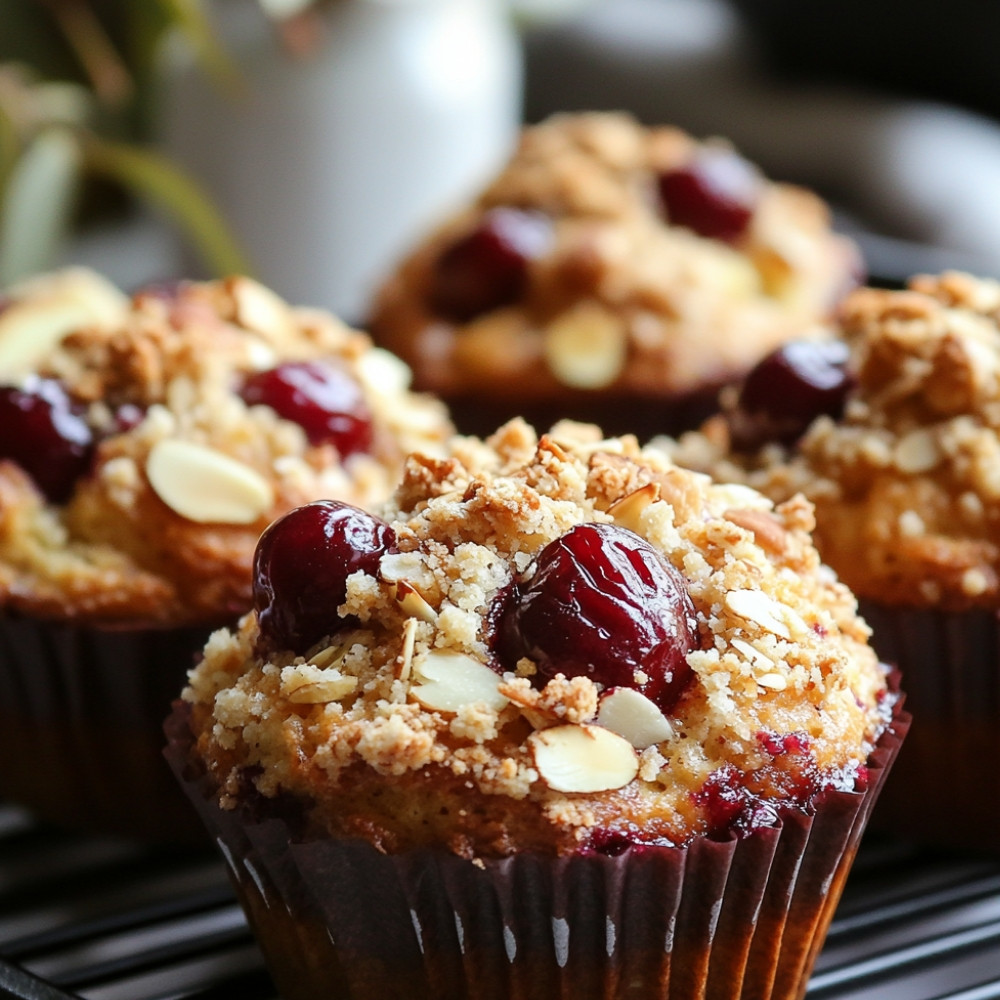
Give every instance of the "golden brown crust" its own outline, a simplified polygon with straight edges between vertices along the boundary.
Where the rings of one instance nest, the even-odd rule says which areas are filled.
[[[822,566],[809,538],[812,508],[800,498],[777,508],[745,486],[716,486],[626,439],[601,440],[594,428],[564,424],[538,440],[526,425],[515,420],[487,442],[457,438],[448,462],[410,458],[400,490],[381,510],[396,532],[398,552],[382,556],[378,575],[352,574],[343,611],[360,623],[303,655],[261,651],[256,617],[249,614],[238,630],[216,632],[187,688],[199,755],[219,783],[223,805],[231,808],[255,793],[269,798],[285,791],[313,804],[311,822],[329,833],[361,833],[385,849],[439,842],[462,854],[502,854],[525,848],[562,852],[578,850],[595,828],[626,831],[633,827],[672,843],[684,843],[714,822],[702,791],[711,777],[733,767],[745,786],[777,808],[808,773],[850,783],[883,723],[885,681],[851,594]],[[667,719],[659,712],[657,739],[644,746],[629,742],[600,714],[603,688],[588,677],[556,677],[541,687],[532,684],[533,663],[527,659],[502,677],[491,671],[490,608],[546,544],[583,522],[617,523],[643,536],[682,574],[695,609],[699,636],[686,658],[695,677]],[[556,779],[545,750],[578,737],[632,760],[632,770],[595,792],[588,773]],[[478,693],[452,705],[441,699],[453,681]],[[771,753],[791,733],[803,738],[795,751]]]
[[[10,303],[0,315],[0,356],[11,362],[7,377],[16,384],[31,373],[60,379],[72,396],[86,405],[86,419],[99,438],[91,471],[77,482],[65,504],[46,503],[28,477],[9,461],[0,461],[0,606],[39,616],[118,625],[216,623],[231,620],[250,606],[250,565],[258,534],[281,512],[322,495],[367,504],[388,495],[406,453],[414,447],[438,448],[452,429],[440,404],[407,392],[405,367],[328,314],[290,307],[267,289],[245,278],[182,285],[166,294],[153,289],[128,300],[96,275],[77,270],[55,274],[10,291]],[[373,416],[372,451],[341,462],[332,445],[309,445],[301,428],[263,406],[247,407],[237,393],[239,379],[287,360],[334,359],[359,381]],[[207,474],[220,477],[213,487],[232,492],[230,507],[221,511],[205,507],[198,480]],[[115,425],[115,412],[127,405],[140,415],[136,426]],[[35,330],[48,321],[55,334],[39,350]]]
[[[656,173],[684,163],[703,145],[675,128],[644,128],[624,114],[559,115],[525,130],[513,160],[471,206],[425,240],[388,280],[378,297],[371,324],[374,337],[413,366],[417,385],[451,398],[477,397],[524,407],[544,399],[575,407],[597,397],[662,399],[715,387],[741,375],[756,359],[790,336],[803,336],[857,280],[858,260],[854,246],[830,231],[827,207],[812,193],[762,180],[761,199],[748,232],[734,246],[666,223],[657,206]],[[554,248],[531,265],[528,287],[521,300],[457,326],[435,315],[428,302],[432,271],[442,250],[498,205],[542,211],[555,222]],[[593,361],[584,374],[577,373],[580,357]]]

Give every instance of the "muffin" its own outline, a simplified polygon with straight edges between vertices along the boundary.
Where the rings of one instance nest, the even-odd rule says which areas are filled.
[[[29,805],[46,819],[138,836],[172,837],[175,827],[201,831],[161,758],[163,717],[211,630],[236,620],[251,607],[250,568],[258,535],[278,514],[319,496],[336,496],[364,505],[386,497],[396,483],[406,451],[441,443],[451,429],[441,405],[405,391],[406,367],[327,314],[291,307],[248,278],[148,288],[129,298],[93,272],[75,269],[41,277],[7,291],[0,306],[0,796]]]
[[[673,433],[694,426],[714,409],[718,387],[742,376],[759,358],[786,339],[822,333],[817,324],[861,277],[863,267],[855,245],[831,230],[828,206],[810,191],[769,181],[722,140],[701,142],[673,127],[645,127],[621,113],[561,114],[525,129],[510,162],[474,202],[441,225],[405,258],[376,294],[369,323],[374,339],[410,363],[417,386],[445,398],[461,431],[485,435],[514,415],[545,428],[563,417],[593,421],[614,433]]]
[[[788,346],[762,363],[729,398],[725,413],[670,450],[680,463],[753,484],[779,502],[800,492],[816,506],[816,544],[823,558],[857,594],[881,657],[899,666],[907,680],[908,706],[919,721],[899,761],[901,772],[876,815],[877,821],[908,836],[945,844],[1000,848],[1000,801],[993,792],[1000,749],[1000,639],[997,625],[1000,593],[1000,283],[954,272],[913,278],[903,290],[860,289],[846,300],[839,315],[840,343]]]
[[[410,456],[401,485],[376,516],[329,500],[302,506],[276,522],[262,535],[255,559],[255,609],[234,629],[215,632],[167,724],[169,761],[228,860],[235,884],[282,997],[537,997],[542,996],[801,997],[867,817],[907,726],[898,691],[874,653],[850,592],[821,564],[809,537],[811,510],[802,498],[777,507],[747,487],[717,485],[638,448],[634,438],[601,439],[596,427],[564,423],[542,438],[517,419],[488,439],[457,438],[447,459]]]

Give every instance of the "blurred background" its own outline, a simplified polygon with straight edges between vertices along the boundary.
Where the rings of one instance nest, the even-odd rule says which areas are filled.
[[[328,307],[355,322],[363,316],[372,287],[419,234],[474,192],[505,159],[521,125],[560,110],[626,109],[649,123],[677,124],[699,136],[724,135],[774,178],[808,184],[832,201],[839,226],[859,238],[873,274],[897,280],[917,271],[954,267],[1000,276],[1000,67],[993,51],[1000,32],[1000,5],[985,0],[421,0],[0,0],[0,285],[60,263],[89,263],[127,289],[154,280],[247,271],[293,302]]]

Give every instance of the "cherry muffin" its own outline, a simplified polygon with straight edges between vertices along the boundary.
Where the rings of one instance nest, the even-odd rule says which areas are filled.
[[[526,129],[508,166],[473,203],[424,240],[382,285],[369,323],[375,339],[411,364],[417,387],[437,393],[448,402],[460,430],[483,435],[517,414],[544,428],[565,417],[590,420],[615,433],[671,433],[691,427],[713,410],[718,387],[741,376],[760,358],[788,338],[823,333],[816,325],[862,276],[856,246],[831,230],[828,207],[811,191],[771,182],[724,141],[700,142],[674,127],[645,128],[623,113],[562,114]]]
[[[873,644],[883,658],[900,666],[918,725],[899,762],[904,775],[889,792],[875,818],[913,837],[1000,850],[1000,798],[988,791],[996,787],[995,763],[1000,755],[1000,626],[1000,283],[957,273],[915,277],[904,290],[861,289],[847,299],[840,312],[841,341],[822,345],[789,345],[765,360],[728,398],[725,413],[670,450],[679,462],[709,471],[722,481],[736,478],[754,484],[779,501],[801,492],[816,506],[816,543],[822,555],[860,598],[862,612],[874,629]]]
[[[441,405],[406,392],[406,366],[326,314],[290,307],[267,289],[245,278],[148,288],[129,298],[94,273],[72,269],[9,290],[0,306],[0,795],[29,805],[45,818],[138,835],[172,836],[174,812],[160,806],[176,797],[184,825],[200,830],[161,759],[163,716],[208,633],[251,608],[251,561],[260,531],[280,513],[323,495],[364,505],[388,496],[407,450],[441,443],[451,429]]]
[[[286,998],[624,996],[801,997],[866,820],[908,723],[849,592],[821,563],[809,537],[812,511],[802,498],[777,507],[747,487],[717,485],[638,448],[634,438],[601,439],[596,427],[565,423],[540,439],[517,419],[486,441],[457,438],[446,460],[411,455],[396,495],[374,515],[332,500],[306,504],[273,523],[261,537],[254,563],[255,610],[235,629],[215,632],[168,724],[168,759],[224,853],[281,994]]]

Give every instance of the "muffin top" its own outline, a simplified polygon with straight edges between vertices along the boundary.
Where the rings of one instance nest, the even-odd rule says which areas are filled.
[[[860,277],[860,259],[854,244],[831,231],[827,206],[810,191],[770,182],[723,141],[700,142],[674,127],[647,128],[621,113],[560,114],[527,129],[507,166],[472,204],[434,232],[406,258],[377,295],[370,325],[374,338],[412,364],[417,386],[446,394],[505,398],[522,405],[537,398],[577,399],[603,392],[667,398],[722,384],[745,370],[772,347],[793,335],[804,335]]]
[[[1000,595],[1000,283],[952,272],[913,278],[905,290],[862,289],[849,296],[840,311],[838,327],[844,342],[839,358],[819,359],[814,346],[801,362],[767,360],[728,401],[726,414],[667,450],[681,463],[708,471],[720,479],[748,481],[779,501],[800,491],[816,505],[816,546],[857,595],[892,604],[960,610],[976,607],[996,608]],[[766,439],[796,406],[784,445]]]
[[[260,531],[281,512],[319,496],[337,496],[362,505],[385,498],[397,481],[405,452],[437,446],[452,429],[441,404],[406,392],[407,367],[326,313],[290,307],[268,289],[246,278],[150,287],[129,298],[93,272],[71,268],[10,289],[0,303],[0,607],[39,616],[105,625],[222,624],[249,610],[251,557]]]
[[[296,815],[310,833],[360,836],[387,852],[432,843],[465,856],[501,856],[527,848],[551,853],[615,852],[632,843],[682,845],[696,837],[740,835],[777,822],[784,809],[802,809],[827,788],[854,789],[866,781],[865,761],[894,701],[851,594],[820,561],[810,540],[811,508],[801,497],[777,507],[750,488],[714,484],[626,438],[602,440],[596,426],[563,423],[541,438],[517,419],[488,439],[456,438],[446,459],[410,456],[400,488],[375,517],[336,503],[308,504],[277,521],[262,537],[256,560],[256,606],[236,630],[217,630],[185,690],[197,759],[214,779],[222,805]]]

